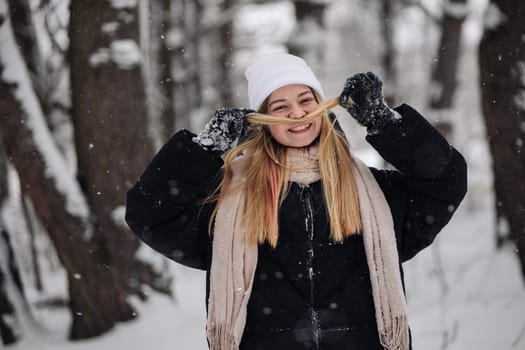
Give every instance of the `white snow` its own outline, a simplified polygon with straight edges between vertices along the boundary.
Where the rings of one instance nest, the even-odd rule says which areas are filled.
[[[292,3],[288,1],[278,1],[274,3],[262,4],[250,4],[242,7],[238,12],[236,21],[234,21],[235,30],[239,32],[242,37],[235,39],[240,41],[240,46],[258,48],[262,51],[268,46],[274,46],[276,42],[284,42],[293,31],[295,24],[294,8]],[[256,37],[253,33],[257,33]]]
[[[443,2],[443,11],[448,15],[457,19],[459,19],[466,18],[470,13],[471,12],[469,3],[468,2],[462,3],[453,2],[449,0],[447,0]]]
[[[45,176],[53,180],[57,190],[64,196],[68,212],[72,215],[77,216],[84,220],[88,217],[89,210],[79,186],[52,138],[46,124],[42,110],[32,87],[28,73],[16,44],[9,20],[0,27],[0,61],[5,68],[2,77],[5,81],[19,84],[14,92],[26,115],[20,123],[27,123],[27,128],[32,131],[34,142],[41,154],[47,167]],[[5,12],[1,9],[8,9],[4,0],[0,0],[0,14]]]
[[[473,213],[465,206],[461,206],[457,215],[431,246],[411,261],[405,264],[405,271],[410,322],[414,339],[414,348],[427,349],[522,349],[525,345],[525,337],[520,337],[521,328],[525,326],[525,293],[515,252],[509,246],[499,251],[495,249],[494,220],[491,202],[486,200]],[[512,348],[514,341],[521,345]]]
[[[122,69],[131,69],[140,64],[142,60],[141,58],[142,56],[140,48],[134,40],[128,39],[121,40],[117,40],[112,42],[110,46],[112,60]]]
[[[125,221],[125,212],[126,208],[122,205],[114,209],[111,214],[111,217],[113,221],[117,226],[126,227],[127,227],[127,225]]]
[[[420,32],[425,29],[428,33],[427,19],[426,14],[419,9],[414,7],[410,7],[402,9],[402,14],[396,22],[395,31],[393,35],[395,47],[402,49],[421,47],[428,44],[429,40],[433,39],[433,37],[429,38],[428,35],[415,36],[414,33]],[[436,37],[436,33],[429,33],[432,34]]]
[[[525,111],[525,89],[520,89],[514,96],[514,103],[518,110],[523,111]]]
[[[94,67],[97,67],[103,64],[106,64],[110,62],[110,54],[109,49],[105,48],[98,48],[91,56],[90,54],[89,61],[90,65]]]
[[[119,25],[120,24],[116,21],[111,21],[113,22],[109,22],[103,23],[101,28],[103,33],[108,34],[106,35],[111,35],[118,29]]]
[[[169,47],[176,47],[174,48],[182,47],[185,42],[185,33],[179,28],[172,28],[167,34],[166,40]]]
[[[137,6],[137,0],[109,0],[111,4],[112,7],[116,9],[121,9],[132,8]]]
[[[498,6],[492,2],[489,2],[489,3],[484,16],[484,28],[492,30],[497,28],[499,26],[506,21],[506,17],[504,13],[500,10]]]
[[[126,70],[132,69],[141,64],[142,60],[142,54],[140,49],[135,40],[129,39],[124,39],[120,40],[116,40],[111,43],[109,48],[99,48],[89,57],[89,61],[92,66],[95,67],[112,62],[116,64],[120,68]]]

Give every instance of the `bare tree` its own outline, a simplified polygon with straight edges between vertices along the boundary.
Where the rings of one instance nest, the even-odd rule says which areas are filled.
[[[35,209],[39,217],[47,228],[50,237],[56,248],[59,259],[68,272],[68,278],[70,294],[70,308],[73,321],[71,331],[72,338],[80,338],[96,335],[112,327],[112,305],[105,305],[109,293],[116,289],[110,275],[103,270],[99,272],[89,264],[93,262],[103,262],[100,249],[91,241],[86,240],[86,236],[89,232],[89,225],[84,216],[73,214],[64,208],[68,201],[65,194],[60,191],[58,183],[64,179],[58,179],[55,172],[50,172],[49,157],[59,159],[59,153],[56,149],[50,154],[44,154],[41,148],[37,146],[35,138],[41,137],[52,140],[48,132],[37,137],[35,123],[42,125],[44,121],[41,115],[39,120],[33,120],[24,112],[23,103],[16,97],[20,86],[0,81],[0,98],[3,102],[0,117],[0,135],[6,148],[7,153],[16,169],[23,184],[24,194],[30,197],[35,205]],[[70,208],[71,211],[80,210],[74,203],[68,203],[78,208]],[[100,285],[107,286],[101,290]]]
[[[32,15],[30,6],[28,0],[7,0],[10,12],[10,18],[13,24],[13,31],[23,57],[28,69],[33,85],[41,103],[43,105],[42,101],[45,100],[44,96],[44,90],[40,84],[41,79],[40,78],[42,62],[36,41],[36,35],[32,21]]]
[[[72,0],[70,7],[70,24],[69,29],[70,41],[69,60],[71,68],[72,114],[75,131],[75,140],[78,163],[78,179],[92,211],[93,239],[102,249],[106,265],[97,268],[107,270],[116,282],[116,289],[111,300],[113,311],[111,321],[123,321],[133,317],[134,312],[127,301],[130,293],[140,293],[143,282],[166,292],[169,288],[166,281],[161,281],[156,273],[147,265],[136,258],[139,241],[131,234],[123,221],[124,205],[127,190],[132,186],[151,157],[153,149],[147,126],[147,115],[145,99],[145,87],[141,70],[142,58],[138,43],[139,36],[138,5],[133,2],[110,2],[103,0],[90,1]]]
[[[379,13],[381,18],[381,34],[384,45],[381,61],[384,71],[385,93],[385,98],[388,103],[395,106],[395,89],[397,77],[397,73],[395,65],[395,57],[396,55],[394,43],[394,32],[395,28],[394,24],[397,13],[396,9],[398,1],[386,0],[381,0]]]
[[[457,84],[457,71],[461,53],[461,41],[462,25],[468,14],[468,8],[466,0],[448,0],[442,3],[442,15],[438,22],[441,32],[440,40],[438,44],[432,69],[431,78],[431,86],[429,100],[430,107],[436,112],[440,114],[438,122],[434,123],[435,126],[443,135],[448,136],[452,131],[452,123],[448,114],[453,105]]]
[[[19,324],[18,315],[15,309],[16,302],[12,299],[17,296],[20,300],[25,299],[19,271],[15,258],[14,252],[11,244],[8,232],[0,216],[0,338],[3,344],[6,345],[15,343],[21,336],[18,324]],[[7,157],[0,141],[0,212],[8,195],[7,176]],[[17,294],[14,297],[13,292]]]
[[[457,69],[460,56],[462,25],[468,14],[467,5],[466,0],[450,0],[443,3],[443,15],[440,21],[441,33],[440,41],[437,48],[436,58],[432,73],[432,77],[433,85],[437,87],[430,97],[430,107],[436,109],[448,109],[452,107],[454,94],[457,87]]]
[[[200,26],[203,14],[203,2],[199,1],[183,0],[176,0],[172,2],[173,23],[170,30],[171,34],[170,46],[172,50],[171,60],[172,64],[172,69],[171,73],[174,80],[173,99],[176,128],[190,127],[190,119],[192,110],[200,106],[202,100],[201,63],[201,48],[202,38],[205,33],[200,33]]]
[[[508,233],[516,245],[519,258],[521,263],[523,276],[525,277],[525,180],[525,151],[524,147],[525,137],[525,50],[523,16],[525,5],[524,1],[508,0],[491,0],[488,6],[485,21],[485,28],[479,48],[480,84],[483,112],[492,159],[495,192],[497,200],[496,209],[498,223],[496,231],[503,227],[508,227]],[[500,236],[506,233],[498,232]],[[502,221],[508,225],[501,225]]]
[[[148,104],[150,116],[157,131],[159,138],[158,143],[163,144],[172,134],[175,129],[175,115],[173,99],[174,95],[174,85],[172,67],[172,57],[174,53],[171,40],[180,40],[180,34],[171,30],[173,19],[172,11],[173,9],[171,0],[157,0],[149,2],[150,20],[148,39],[148,46],[146,51],[149,56],[149,66],[145,67],[148,72],[146,77],[148,89]]]
[[[70,337],[76,339],[96,336],[112,328],[116,322],[128,320],[136,315],[128,300],[131,293],[145,297],[142,287],[145,283],[156,289],[168,293],[170,280],[163,278],[149,266],[135,257],[139,243],[128,230],[123,220],[125,193],[132,185],[151,156],[152,149],[147,134],[144,94],[138,51],[134,41],[137,37],[136,8],[128,3],[112,3],[125,8],[108,8],[109,3],[105,1],[89,2],[74,0],[71,4],[71,47],[70,51],[72,96],[78,161],[78,179],[67,165],[63,155],[58,149],[45,120],[45,111],[36,93],[34,79],[30,78],[24,56],[20,51],[11,27],[12,20],[6,21],[7,13],[0,13],[0,33],[3,47],[0,53],[0,66],[5,68],[0,76],[0,135],[10,160],[17,171],[22,188],[22,197],[30,198],[37,216],[45,228],[67,273],[69,292],[69,305],[72,318]],[[118,32],[119,26],[123,36],[112,42],[112,33]],[[7,0],[2,0],[1,10],[7,9]]]
[[[12,265],[14,262],[14,254],[9,239],[9,235],[0,218],[0,252],[2,256],[0,259],[0,339],[4,345],[13,344],[19,340],[20,335],[18,324],[19,320],[14,306],[15,304],[12,300],[12,296],[10,292],[15,292],[20,296],[22,296],[21,284],[12,285],[9,281],[16,277],[20,283],[19,274],[16,265]],[[15,286],[14,290],[9,288]]]

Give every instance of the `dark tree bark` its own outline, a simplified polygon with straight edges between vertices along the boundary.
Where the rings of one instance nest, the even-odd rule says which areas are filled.
[[[23,293],[21,280],[14,256],[13,250],[9,240],[9,235],[0,216],[0,338],[4,345],[12,344],[17,342],[21,336],[14,327],[18,322],[18,317],[7,286],[9,280],[14,281],[13,286],[16,287],[16,292],[22,297]],[[0,136],[0,213],[8,194],[7,177],[7,160]],[[10,319],[10,323],[5,321]]]
[[[29,73],[32,85],[44,112],[45,117],[49,116],[49,111],[52,109],[49,89],[44,88],[46,79],[43,73],[43,62],[38,47],[35,29],[33,24],[31,7],[28,0],[8,0],[9,13],[15,38]],[[38,291],[42,289],[42,284],[37,254],[34,239],[35,231],[31,224],[33,220],[29,215],[27,207],[27,201],[22,198],[21,203],[23,210],[23,214],[28,224],[30,239],[31,262],[33,266],[35,287]],[[46,117],[49,128],[53,129],[53,123]]]
[[[385,99],[389,105],[395,105],[395,89],[397,78],[397,73],[395,65],[395,50],[393,36],[394,38],[394,21],[396,10],[397,1],[387,0],[381,0],[380,6],[381,30],[381,35],[383,39],[384,48],[382,54],[381,61],[384,72],[385,94]]]
[[[122,8],[113,8],[110,1],[102,0],[87,1],[73,0],[70,5],[70,49],[72,108],[78,164],[78,177],[93,213],[94,242],[100,247],[106,264],[97,267],[107,270],[117,282],[115,295],[107,300],[113,307],[112,321],[129,320],[135,313],[127,301],[129,293],[140,293],[144,283],[168,293],[167,281],[161,280],[148,265],[138,260],[135,256],[139,243],[122,221],[115,221],[115,214],[122,213],[127,191],[137,179],[152,156],[153,150],[148,134],[147,114],[145,100],[145,86],[141,71],[141,53],[138,45],[139,31],[137,5],[127,5]]]
[[[150,112],[156,115],[154,119],[158,125],[160,137],[159,144],[163,144],[172,135],[176,128],[175,121],[175,114],[173,101],[174,87],[174,81],[172,77],[172,56],[174,53],[170,39],[170,31],[172,23],[172,11],[171,0],[158,0],[150,2],[150,46],[150,57],[151,57],[149,70],[150,74],[148,83],[150,84],[150,100],[154,101]]]
[[[466,13],[460,11],[461,7],[466,6],[466,0],[450,0],[449,4],[444,6],[443,15],[441,22],[441,36],[436,56],[436,60],[432,72],[432,81],[439,87],[435,93],[431,95],[430,102],[431,108],[438,109],[447,109],[452,107],[453,99],[457,86],[457,72],[460,55],[461,41],[461,33],[462,25],[466,17]],[[458,6],[458,11],[454,13],[454,7],[450,6]]]
[[[36,246],[36,242],[35,235],[36,235],[35,220],[34,216],[31,210],[32,208],[30,201],[30,199],[22,198],[21,201],[23,212],[26,219],[28,229],[30,238],[29,242],[30,248],[30,252],[32,269],[34,278],[34,285],[36,290],[41,291],[43,290],[43,286],[40,265]],[[20,193],[24,192],[22,187]]]
[[[168,281],[162,279],[147,265],[134,258],[138,243],[122,221],[114,219],[120,212],[122,220],[126,193],[151,157],[151,148],[147,135],[144,109],[144,94],[139,65],[129,61],[137,51],[131,41],[119,41],[110,46],[108,40],[101,42],[108,47],[97,50],[96,42],[102,36],[112,37],[115,29],[125,31],[132,27],[132,35],[137,36],[136,22],[130,21],[137,15],[128,8],[110,11],[107,1],[89,2],[74,0],[71,4],[71,49],[73,102],[75,106],[76,136],[79,165],[79,180],[84,186],[84,193],[90,206],[82,216],[73,213],[65,194],[58,184],[65,181],[77,192],[76,197],[83,199],[80,187],[67,171],[63,171],[59,180],[57,175],[50,176],[50,157],[62,163],[63,169],[67,169],[63,158],[56,148],[45,125],[43,113],[27,115],[28,111],[34,111],[41,107],[34,93],[34,87],[29,87],[32,102],[29,108],[17,92],[17,84],[0,81],[0,133],[9,156],[18,173],[23,195],[31,199],[37,216],[49,234],[61,263],[67,272],[69,292],[69,305],[72,317],[70,337],[76,339],[96,336],[112,328],[116,322],[128,320],[136,315],[128,300],[130,293],[144,295],[141,288],[144,282],[158,290],[169,292]],[[25,74],[25,62],[17,62],[16,71],[21,72],[21,81],[31,85]],[[116,61],[122,60],[123,68],[110,65],[99,65],[105,56]],[[36,140],[49,135],[45,152]],[[37,128],[32,126],[36,117],[42,124]],[[118,16],[120,23],[116,29],[112,21]],[[7,22],[0,18],[0,25],[9,25],[13,22]],[[11,37],[11,47],[16,48]]]
[[[221,105],[227,106],[231,106],[233,101],[232,80],[232,64],[234,48],[233,45],[233,26],[232,21],[228,21],[219,28],[219,40],[220,44],[219,49],[219,55],[218,59],[219,65],[218,69],[219,77],[219,90]],[[233,8],[235,0],[224,0],[222,3],[222,7],[223,11]]]
[[[438,121],[433,124],[445,137],[449,137],[453,130],[453,125],[449,115],[449,111],[453,106],[455,93],[457,86],[457,74],[458,66],[461,54],[461,39],[462,25],[467,16],[467,7],[466,0],[451,0],[443,3],[443,14],[439,22],[441,30],[441,35],[433,63],[431,77],[431,87],[429,97],[429,104],[436,114]]]
[[[36,213],[46,228],[55,247],[59,258],[67,272],[70,292],[70,309],[73,321],[70,335],[74,339],[99,335],[113,326],[116,297],[115,293],[116,287],[107,268],[93,269],[93,263],[104,265],[104,258],[98,246],[92,241],[85,240],[85,236],[89,231],[88,223],[80,217],[72,215],[64,209],[65,197],[58,190],[54,179],[46,175],[49,166],[45,161],[45,157],[34,141],[34,131],[18,100],[14,96],[15,86],[9,85],[2,81],[0,85],[0,135],[4,142],[7,153],[16,169],[24,190],[24,194],[31,198],[35,206]]]
[[[58,24],[56,28],[50,28],[49,19],[61,17],[56,13],[56,2],[51,1],[40,1],[37,16],[42,17],[46,29],[37,36],[30,4],[30,0],[7,0],[9,13],[16,42],[28,70],[32,85],[43,110],[46,122],[62,152],[66,155],[69,144],[63,136],[63,126],[69,123],[69,103],[61,99],[63,95],[60,91],[63,79],[68,73],[67,67],[64,63],[65,49],[61,47],[55,37],[61,28]],[[49,43],[51,48],[44,56],[40,47],[41,42],[46,42],[46,47]]]
[[[201,105],[202,98],[201,85],[201,54],[200,47],[202,39],[202,33],[200,33],[200,27],[203,9],[200,1],[184,0],[176,0],[172,2],[174,18],[172,24],[178,34],[183,35],[183,40],[177,40],[176,46],[172,47],[172,54],[171,59],[173,64],[171,73],[174,80],[174,92],[173,96],[175,120],[175,128],[187,128],[191,126],[190,119],[192,110]]]
[[[7,345],[15,343],[19,340],[20,334],[17,334],[17,330],[13,326],[13,321],[17,321],[17,314],[9,295],[7,288],[7,279],[10,277],[6,274],[11,272],[6,268],[9,266],[4,266],[3,261],[0,261],[0,338],[3,344]],[[13,255],[12,249],[7,239],[8,235],[2,224],[0,219],[0,251],[3,254],[7,252],[10,260]],[[6,322],[9,318],[10,322]]]
[[[525,274],[525,151],[525,50],[523,18],[525,14],[525,2],[517,0],[491,0],[488,9],[491,21],[486,23],[479,49],[480,83],[482,107],[492,159],[494,178],[494,183],[498,220],[504,220],[508,222],[509,233],[516,246],[524,278]],[[497,225],[496,230],[502,225]]]

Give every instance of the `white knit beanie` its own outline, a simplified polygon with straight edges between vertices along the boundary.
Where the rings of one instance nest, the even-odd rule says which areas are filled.
[[[266,98],[275,90],[286,85],[293,84],[303,84],[308,86],[315,90],[323,100],[325,97],[321,84],[305,61],[301,58],[290,54],[279,52],[273,52],[265,54],[259,58],[246,69],[245,76],[248,82],[248,95],[251,109],[258,110]]]

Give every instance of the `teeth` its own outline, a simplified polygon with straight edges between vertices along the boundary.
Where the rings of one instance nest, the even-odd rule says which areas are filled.
[[[305,124],[303,125],[299,125],[301,126],[294,127],[289,130],[293,131],[301,131],[306,129],[312,124]]]

